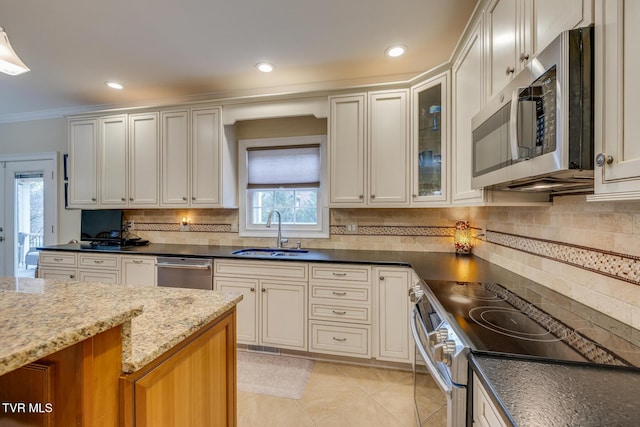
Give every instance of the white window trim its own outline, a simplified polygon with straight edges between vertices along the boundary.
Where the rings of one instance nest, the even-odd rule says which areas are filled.
[[[295,225],[282,224],[282,237],[291,241],[297,238],[329,238],[329,221],[327,169],[327,160],[326,135],[309,136],[240,140],[238,143],[239,199],[239,237],[276,237],[277,229],[275,224],[270,228],[262,227],[247,227],[247,208],[249,204],[247,186],[247,148],[260,147],[320,144],[321,180],[319,188],[318,209],[318,229],[302,229]]]

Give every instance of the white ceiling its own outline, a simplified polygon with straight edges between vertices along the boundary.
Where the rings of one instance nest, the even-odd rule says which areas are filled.
[[[0,122],[84,111],[90,109],[145,105],[188,100],[296,91],[321,90],[409,79],[448,60],[478,0],[179,0],[112,0],[99,2],[88,0],[0,0],[0,26],[4,27],[15,50],[31,71],[16,77],[0,74]],[[392,44],[405,44],[409,51],[401,58],[387,58],[383,51]],[[277,69],[268,75],[258,72],[254,65],[260,61],[272,62]],[[122,92],[105,87],[108,79],[120,82],[126,87]]]

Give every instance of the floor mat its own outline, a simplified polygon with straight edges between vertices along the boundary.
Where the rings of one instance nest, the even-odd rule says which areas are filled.
[[[306,359],[241,351],[237,352],[237,386],[239,391],[296,399],[301,399],[309,377],[313,368],[314,362]]]

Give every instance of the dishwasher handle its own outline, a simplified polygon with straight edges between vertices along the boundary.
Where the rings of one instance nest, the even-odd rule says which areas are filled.
[[[210,270],[212,267],[210,263],[206,264],[185,264],[175,263],[159,262],[154,265],[159,268],[168,268],[185,269],[206,270]]]

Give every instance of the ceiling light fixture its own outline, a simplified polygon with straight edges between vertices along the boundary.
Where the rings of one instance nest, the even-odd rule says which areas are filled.
[[[124,88],[122,84],[115,82],[111,82],[109,81],[105,84],[112,89],[121,90]]]
[[[404,54],[407,50],[406,46],[400,45],[395,45],[397,46],[392,46],[388,48],[385,50],[385,54],[390,57],[398,57]]]
[[[266,73],[272,72],[275,68],[273,64],[265,62],[261,62],[257,64],[256,63],[256,68],[260,71]]]
[[[7,35],[3,27],[0,26],[0,72],[14,76],[30,71],[30,70],[20,59],[11,46]]]

